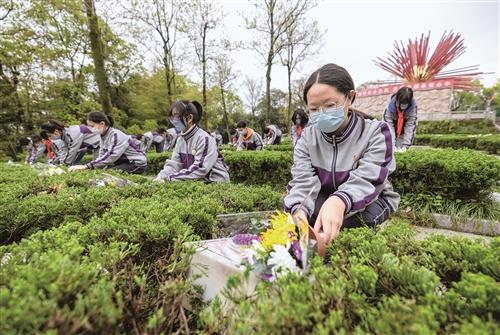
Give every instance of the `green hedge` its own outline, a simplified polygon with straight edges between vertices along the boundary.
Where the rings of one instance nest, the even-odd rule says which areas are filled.
[[[479,199],[490,193],[500,178],[500,161],[494,157],[471,150],[433,149],[423,149],[419,150],[410,150],[402,154],[396,153],[397,169],[390,177],[395,189],[399,192],[404,193],[440,195],[450,199]],[[225,161],[228,166],[232,182],[244,183],[258,185],[270,185],[280,190],[284,190],[287,183],[291,177],[292,156],[290,152],[268,151],[255,152],[249,151],[235,152],[223,152]],[[164,159],[169,156],[168,152],[160,155],[148,156],[151,172],[158,173],[153,168],[163,166]]]
[[[493,189],[500,177],[500,161],[492,156],[486,155],[473,150],[433,149],[426,150],[410,150],[402,154],[396,154],[397,170],[390,176],[395,189],[400,193],[423,194],[439,195],[449,199],[473,199],[477,200],[487,196]]]
[[[277,208],[280,203],[280,194],[267,187],[250,187],[244,190],[234,185],[205,185],[201,183],[176,183],[172,184],[156,184],[155,193],[144,198],[131,196],[107,211],[100,217],[94,216],[87,222],[67,222],[50,230],[37,232],[17,243],[0,247],[0,313],[2,317],[0,333],[5,334],[21,333],[102,334],[145,333],[170,333],[183,327],[181,315],[187,315],[188,320],[194,317],[182,310],[182,299],[189,297],[196,301],[198,294],[191,282],[186,279],[190,252],[182,247],[183,242],[201,238],[210,238],[216,227],[216,215],[222,213],[256,210],[269,210]],[[54,210],[53,214],[61,216],[65,209],[61,207]],[[31,208],[22,208],[28,217],[31,212]],[[149,189],[153,186],[147,183],[139,187]]]
[[[431,121],[419,121],[417,130],[417,134],[480,134],[499,133],[492,120],[484,119],[479,119],[477,120],[453,120]]]
[[[92,187],[90,180],[99,176],[100,171],[85,171],[81,173],[70,173],[49,177],[41,177],[37,175],[36,171],[28,166],[10,166],[4,165],[0,174],[0,244],[12,243],[40,229],[47,229],[61,224],[66,221],[76,221],[85,222],[95,215],[99,216],[116,204],[123,200],[132,196],[142,197],[149,196],[153,188],[139,187],[128,187],[124,188],[108,187]],[[133,176],[126,176],[137,183],[144,182],[144,178]],[[118,172],[110,172],[118,175]]]
[[[326,266],[316,258],[311,269],[312,277],[289,276],[274,283],[262,283],[252,298],[242,297],[232,285],[227,293],[238,302],[231,308],[222,309],[216,301],[207,308],[199,303],[200,292],[187,277],[190,251],[182,246],[183,242],[209,238],[218,230],[216,214],[280,208],[281,191],[271,187],[234,184],[205,184],[197,182],[154,184],[140,177],[128,176],[141,184],[122,188],[93,188],[86,180],[100,171],[40,178],[33,175],[28,168],[4,168],[0,172],[1,193],[14,197],[11,211],[22,212],[25,218],[40,216],[38,207],[23,204],[23,200],[42,196],[43,200],[60,204],[50,208],[50,214],[62,220],[53,220],[51,229],[34,231],[16,243],[0,247],[0,333],[120,334],[189,332],[238,334],[252,332],[257,334],[386,333],[406,334],[467,332],[471,330],[495,333],[498,329],[499,287],[500,238],[495,239],[487,246],[477,242],[438,237],[416,242],[410,227],[398,221],[379,234],[367,229],[344,231],[329,248]],[[94,214],[73,220],[77,206],[72,203],[78,194],[92,194],[100,199],[119,195],[119,201]],[[55,182],[63,184],[60,193],[37,194]],[[192,299],[193,312],[187,312],[181,306],[184,298]],[[247,159],[251,153],[236,154],[227,161]],[[263,157],[278,159],[284,153],[268,152]],[[50,195],[62,198],[43,198]]]
[[[495,134],[493,135],[461,135],[457,134],[451,135],[428,135],[417,135],[415,139],[415,145],[427,145],[437,147],[461,149],[462,148],[466,148],[483,151],[486,151],[491,154],[500,154],[500,135]]]

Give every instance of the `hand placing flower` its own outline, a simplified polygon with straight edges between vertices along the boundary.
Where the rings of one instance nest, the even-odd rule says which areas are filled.
[[[335,196],[330,196],[324,203],[321,208],[316,221],[314,228],[315,232],[324,238],[325,244],[329,244],[339,233],[341,227],[343,223],[345,208],[345,204],[339,197]]]

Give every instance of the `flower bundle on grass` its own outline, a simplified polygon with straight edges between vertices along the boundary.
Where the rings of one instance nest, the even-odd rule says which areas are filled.
[[[241,234],[237,234],[232,237],[232,242],[237,245],[244,248],[244,257],[243,266],[247,266],[251,268],[256,275],[267,281],[273,281],[282,276],[290,272],[303,274],[307,272],[308,268],[308,260],[312,254],[317,242],[314,236],[309,235],[312,231],[307,223],[299,220],[284,212],[276,212],[268,221],[268,222],[260,227],[260,231],[253,234],[249,233]]]

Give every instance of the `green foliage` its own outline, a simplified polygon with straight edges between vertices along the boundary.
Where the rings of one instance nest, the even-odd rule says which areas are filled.
[[[436,149],[430,150],[410,150],[403,154],[396,154],[397,168],[390,178],[396,190],[402,194],[424,194],[439,195],[444,198],[450,199],[477,200],[487,197],[500,178],[500,162],[494,157],[482,154],[476,151],[468,150]]]
[[[389,177],[396,190],[403,195],[407,194],[437,196],[448,199],[472,200],[479,201],[487,197],[500,178],[500,162],[494,157],[470,150],[436,149],[409,150],[403,154],[396,154],[397,170]],[[230,177],[232,182],[244,183],[258,185],[270,185],[284,189],[291,177],[292,155],[289,151],[273,150],[267,150],[260,151],[241,151],[227,150],[223,151],[224,159],[229,168]],[[157,174],[163,166],[165,161],[171,154],[167,152],[159,154],[153,153],[148,155],[148,171],[152,174]],[[286,147],[286,144],[277,147]]]
[[[0,219],[4,229],[9,229],[9,224],[18,226],[22,223],[29,225],[31,230],[15,237],[19,242],[0,247],[0,313],[7,320],[0,324],[0,333],[23,333],[46,332],[71,334],[88,333],[126,333],[143,332],[170,333],[184,325],[182,302],[185,297],[196,301],[198,295],[187,275],[191,250],[184,248],[183,243],[195,239],[211,237],[216,230],[215,216],[222,213],[257,210],[272,210],[279,206],[280,194],[267,187],[250,187],[244,190],[235,185],[207,185],[195,182],[189,183],[156,184],[138,176],[127,176],[140,185],[120,188],[91,186],[87,181],[102,172],[96,171],[50,177],[37,177],[29,166],[4,168],[0,174],[1,192],[11,200],[12,217]],[[57,181],[63,186],[57,193],[38,194],[40,190],[52,185]],[[79,195],[83,200],[73,199]]]
[[[461,135],[457,134],[447,135],[432,135],[428,134],[426,135],[418,135],[415,140],[415,145],[429,145],[435,147],[452,148],[456,149],[467,148],[477,150],[486,151],[491,154],[498,154],[500,151],[500,135],[496,134],[492,135],[491,134],[483,135]]]
[[[497,133],[498,131],[491,120],[483,119],[478,120],[453,120],[431,121],[419,121],[417,130],[417,134],[484,134]]]

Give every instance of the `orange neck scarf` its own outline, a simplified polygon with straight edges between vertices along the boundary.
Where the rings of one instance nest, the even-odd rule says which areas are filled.
[[[246,141],[252,136],[254,131],[253,130],[253,129],[247,127],[246,129],[247,131],[247,135],[243,137],[243,140]]]
[[[401,135],[403,130],[404,122],[404,113],[398,107],[397,112],[397,121],[396,136],[398,139]]]

